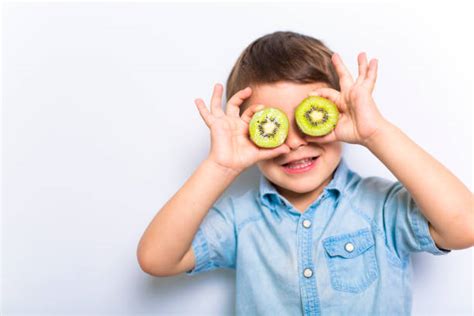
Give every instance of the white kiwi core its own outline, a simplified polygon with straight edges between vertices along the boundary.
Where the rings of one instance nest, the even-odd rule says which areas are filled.
[[[275,123],[271,122],[267,122],[262,125],[262,128],[265,134],[272,134],[276,127]]]
[[[317,111],[313,110],[309,115],[311,119],[313,122],[317,122],[323,119],[324,115],[324,113],[320,111]]]

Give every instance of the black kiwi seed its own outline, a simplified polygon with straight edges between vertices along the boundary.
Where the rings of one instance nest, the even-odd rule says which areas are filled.
[[[305,116],[310,123],[314,126],[319,126],[317,125],[323,124],[327,122],[329,118],[329,116],[326,110],[322,108],[312,106],[310,110],[305,112]],[[317,111],[322,113],[323,114],[323,118],[321,120],[317,121],[313,121],[310,115],[312,111]]]

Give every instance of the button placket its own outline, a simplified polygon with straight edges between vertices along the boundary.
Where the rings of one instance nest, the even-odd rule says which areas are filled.
[[[313,315],[317,308],[318,304],[316,284],[316,279],[315,268],[313,260],[312,247],[313,239],[312,219],[315,209],[310,209],[301,216],[297,231],[299,236],[299,241],[298,243],[300,247],[299,252],[301,256],[299,260],[301,284],[302,288],[301,291],[304,307],[305,305],[305,315]]]
[[[310,241],[312,240],[311,236],[312,234],[311,230],[308,228],[310,228],[312,224],[311,220],[306,218],[301,223],[301,225],[305,228],[303,231],[304,236],[306,236],[305,238]],[[306,278],[311,278],[313,274],[313,270],[310,268],[308,267],[303,270],[303,276]]]
[[[317,284],[316,264],[313,260],[313,225],[314,215],[317,211],[318,206],[326,199],[324,195],[308,209],[308,210],[301,215],[298,223],[297,230],[298,258],[298,262],[300,277],[300,291],[305,315],[316,315],[320,312],[318,291],[316,286]]]

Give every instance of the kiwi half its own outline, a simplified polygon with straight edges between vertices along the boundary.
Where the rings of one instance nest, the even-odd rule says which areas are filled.
[[[272,148],[277,147],[284,143],[288,135],[289,121],[285,113],[277,108],[266,108],[259,111],[254,114],[249,124],[250,139],[259,147],[266,148]]]
[[[339,118],[339,112],[336,105],[328,99],[318,96],[309,96],[300,103],[295,110],[295,118],[298,128],[304,133],[311,136],[323,136],[330,133],[335,127]]]

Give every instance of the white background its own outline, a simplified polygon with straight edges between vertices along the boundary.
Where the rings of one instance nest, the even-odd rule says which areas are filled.
[[[199,96],[208,102],[214,82],[224,82],[239,53],[257,37],[278,30],[291,30],[319,38],[340,54],[355,75],[357,53],[363,51],[379,59],[379,74],[374,96],[383,114],[447,167],[472,190],[472,60],[470,9],[461,5],[443,6],[433,3],[406,4],[338,3],[330,4],[226,4],[92,3],[8,4],[3,11],[3,96],[2,251],[2,315],[28,314],[149,315],[189,314],[215,315],[232,314],[234,306],[234,274],[229,271],[215,271],[192,277],[183,275],[169,278],[156,278],[141,272],[136,257],[136,247],[144,230],[158,210],[181,186],[209,151],[209,134],[192,101]],[[472,311],[472,250],[461,250],[442,257],[425,254],[414,255],[414,315],[470,315]],[[344,154],[350,167],[364,176],[377,175],[394,179],[388,170],[363,147],[347,145]],[[239,194],[256,184],[259,169],[252,167],[238,178],[225,194]]]

